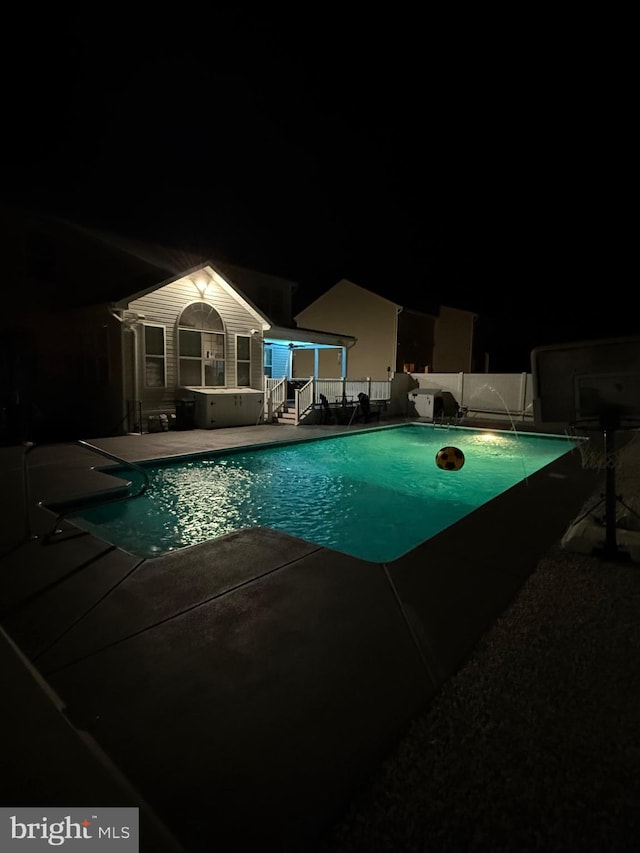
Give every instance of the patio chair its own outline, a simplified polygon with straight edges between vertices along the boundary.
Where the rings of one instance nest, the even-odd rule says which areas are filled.
[[[374,414],[379,421],[379,410],[372,412],[370,401],[368,395],[362,392],[358,393],[358,404],[354,420],[364,419],[364,423],[368,423]]]
[[[324,394],[320,394],[321,410],[321,424],[330,424],[333,420],[333,416],[327,398]]]

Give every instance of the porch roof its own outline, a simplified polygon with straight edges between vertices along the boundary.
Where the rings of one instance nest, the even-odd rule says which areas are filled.
[[[294,327],[272,326],[264,332],[264,342],[269,341],[283,345],[292,345],[298,348],[335,348],[348,347],[354,344],[357,340],[355,336]]]

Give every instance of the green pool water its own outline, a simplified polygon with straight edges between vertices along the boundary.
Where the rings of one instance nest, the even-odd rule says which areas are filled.
[[[267,527],[368,561],[387,562],[399,557],[574,448],[567,437],[478,430],[459,427],[437,428],[430,424],[409,424],[321,439],[250,448],[148,465],[150,486],[142,496],[87,509],[70,517],[76,525],[131,553],[151,558],[249,527]],[[460,470],[443,470],[436,465],[435,455],[444,446],[458,447],[465,456]],[[108,469],[133,483],[134,491],[142,484],[132,469]]]

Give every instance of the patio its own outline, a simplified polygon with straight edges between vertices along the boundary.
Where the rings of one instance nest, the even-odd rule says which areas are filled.
[[[3,630],[3,725],[6,743],[2,804],[140,804],[142,825],[141,850],[245,849],[273,845],[286,852],[314,850],[362,785],[475,648],[480,638],[518,593],[543,554],[557,541],[595,486],[596,476],[572,453],[390,565],[367,563],[269,530],[246,530],[156,559],[144,560],[110,547],[63,522],[64,532],[48,540],[53,518],[41,504],[104,489],[106,476],[94,469],[103,463],[86,449],[72,445],[48,445],[29,452],[29,492],[23,493],[23,447],[0,449],[6,485],[2,496],[1,623]],[[95,439],[95,446],[132,462],[211,450],[322,435],[354,427],[264,425],[213,430],[197,430]]]

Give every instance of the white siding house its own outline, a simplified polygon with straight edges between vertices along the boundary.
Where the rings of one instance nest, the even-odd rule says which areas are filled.
[[[211,264],[205,264],[170,281],[112,303],[109,312],[118,325],[124,348],[122,392],[122,411],[127,420],[136,420],[129,428],[144,427],[151,417],[174,412],[176,401],[198,400],[200,392],[209,394],[207,405],[222,407],[212,394],[228,395],[232,392],[237,405],[234,412],[225,404],[224,416],[208,417],[200,426],[233,426],[261,420],[263,409],[263,371],[262,334],[270,325],[269,319],[254,306]]]

